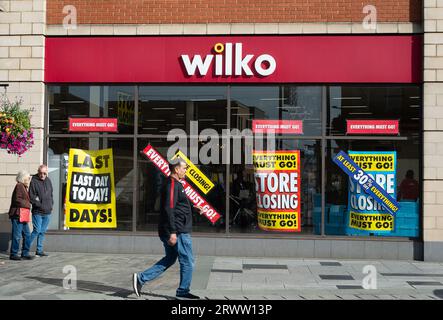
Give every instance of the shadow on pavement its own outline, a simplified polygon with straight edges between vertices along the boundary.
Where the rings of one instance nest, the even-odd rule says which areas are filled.
[[[124,298],[129,298],[129,296],[134,294],[133,290],[129,290],[111,286],[106,285],[96,282],[91,281],[87,281],[77,280],[77,290],[102,294],[109,296]],[[26,278],[39,281],[39,282],[60,287],[63,288],[63,279],[52,278],[32,277],[26,277]]]
[[[434,290],[434,295],[441,299],[443,299],[443,290],[441,289],[437,290]]]

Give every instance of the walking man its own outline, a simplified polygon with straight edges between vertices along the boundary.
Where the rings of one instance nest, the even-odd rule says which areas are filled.
[[[30,240],[32,245],[33,241],[37,238],[36,255],[40,257],[48,256],[43,249],[43,241],[48,227],[53,206],[53,191],[52,184],[48,176],[48,167],[44,164],[39,166],[37,174],[33,176],[30,185],[29,192],[32,205],[32,213],[33,231]]]
[[[158,228],[158,232],[160,239],[163,243],[165,250],[165,257],[143,272],[133,274],[133,288],[136,295],[140,297],[141,288],[145,283],[158,277],[178,260],[180,265],[180,283],[176,293],[177,297],[192,299],[199,299],[199,297],[190,293],[190,288],[194,264],[194,259],[192,249],[192,240],[190,235],[192,228],[192,208],[180,180],[185,178],[187,167],[186,162],[179,158],[177,162],[169,165],[171,173],[166,182],[162,187],[160,205],[160,218]],[[202,207],[195,207],[201,215]]]

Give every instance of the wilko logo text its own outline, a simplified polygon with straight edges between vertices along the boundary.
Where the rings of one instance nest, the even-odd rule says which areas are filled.
[[[227,44],[218,43],[214,45],[213,50],[216,54],[207,54],[203,60],[202,55],[194,55],[191,59],[189,55],[180,55],[188,76],[192,76],[196,75],[205,76],[211,67],[212,66],[214,76],[252,76],[257,75],[265,77],[273,74],[276,68],[276,61],[273,56],[266,54],[261,54],[254,59],[254,54],[249,54],[243,55],[243,50],[242,43],[225,43]]]

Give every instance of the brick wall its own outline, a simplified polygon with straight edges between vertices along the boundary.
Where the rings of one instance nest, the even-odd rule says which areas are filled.
[[[67,5],[74,5],[77,10],[77,23],[82,24],[176,24],[199,23],[253,23],[316,22],[361,22],[366,15],[362,11],[364,6],[370,4],[376,6],[378,22],[420,22],[422,18],[422,0],[373,0],[369,1],[345,0],[226,0],[124,0],[96,0],[92,1],[80,0],[47,0],[47,24],[62,24],[63,18],[67,15],[62,13],[63,7]]]

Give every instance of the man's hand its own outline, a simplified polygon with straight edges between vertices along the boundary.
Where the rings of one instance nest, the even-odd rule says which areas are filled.
[[[175,233],[172,233],[170,236],[169,241],[168,239],[168,243],[170,246],[174,246],[175,245],[177,241],[177,237]]]
[[[203,207],[199,206],[194,206],[194,207],[199,213],[201,216],[203,213]]]

